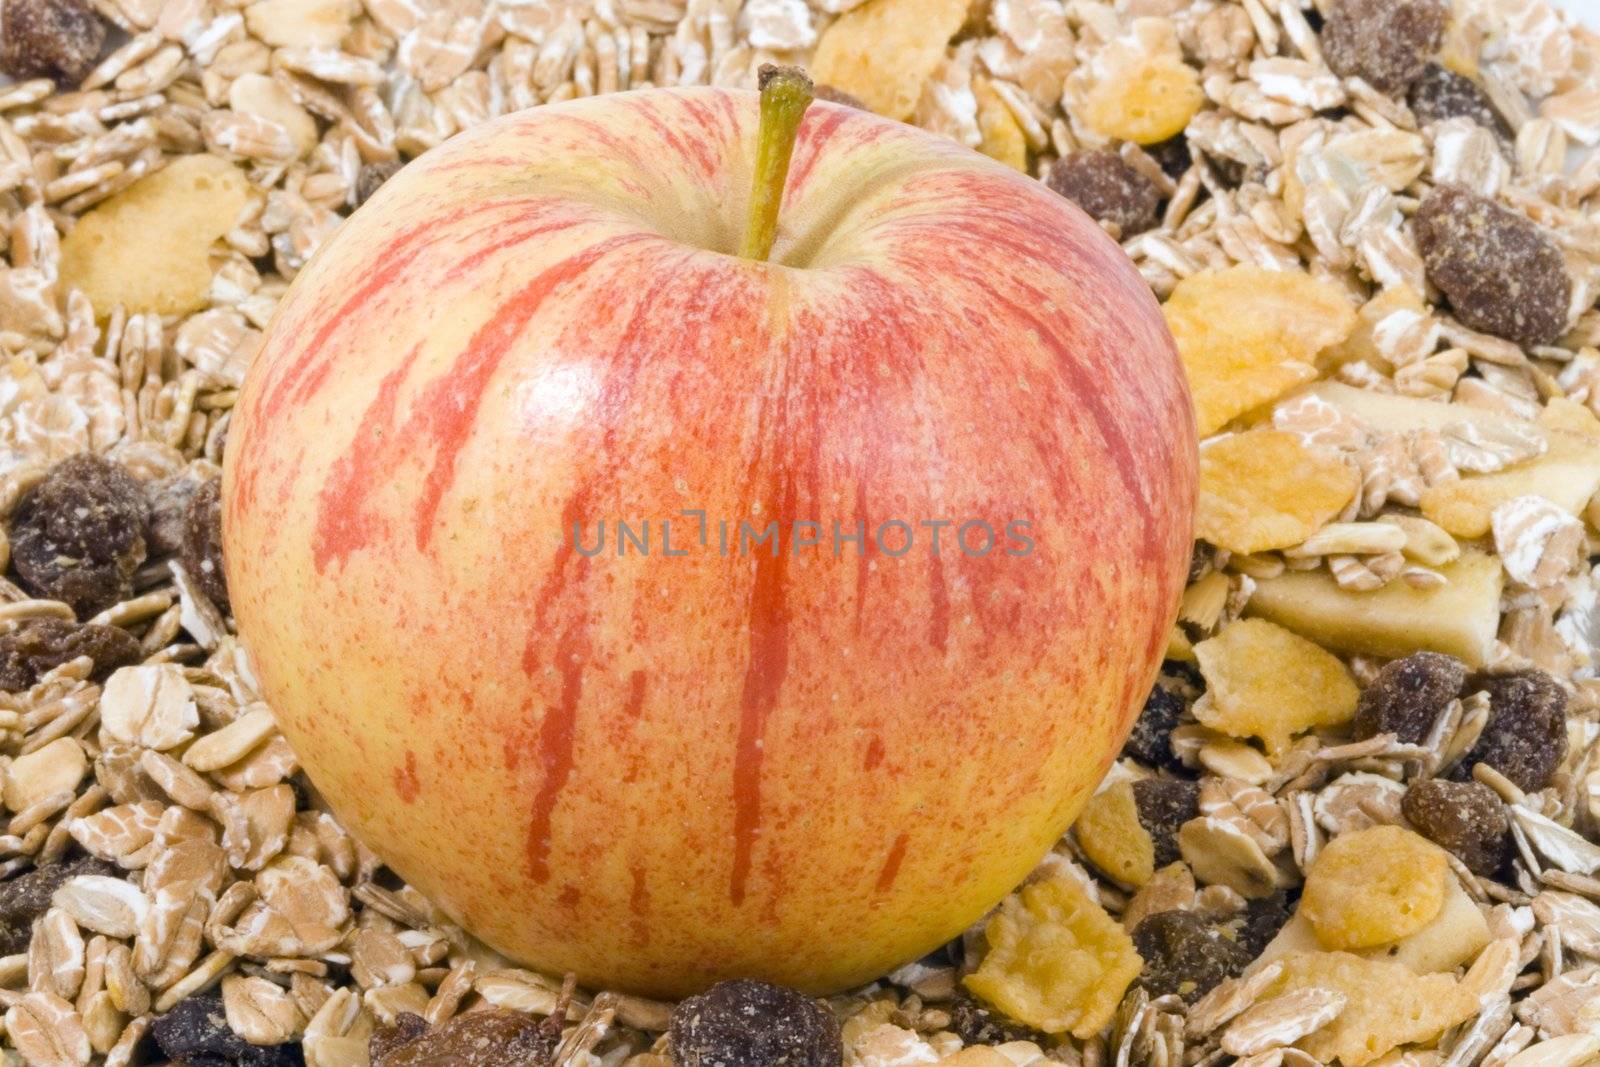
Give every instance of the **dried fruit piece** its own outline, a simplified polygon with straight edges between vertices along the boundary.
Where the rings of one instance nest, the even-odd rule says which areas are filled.
[[[1478,1000],[1449,974],[1418,976],[1402,964],[1368,959],[1344,952],[1295,952],[1282,958],[1282,970],[1267,992],[1268,996],[1312,987],[1335,991],[1347,997],[1346,1008],[1334,1022],[1299,1041],[1298,1046],[1322,1064],[1338,1059],[1345,1067],[1364,1067],[1400,1045],[1430,1042],[1450,1027],[1478,1013]]]
[[[1419,504],[1423,515],[1459,538],[1476,539],[1490,533],[1493,513],[1501,504],[1521,496],[1539,496],[1578,516],[1600,488],[1600,442],[1566,431],[1549,432],[1549,446],[1544,455],[1501,471],[1440,483],[1424,491]],[[1441,408],[1461,406],[1434,404]]]
[[[1132,795],[1139,823],[1153,841],[1155,867],[1163,867],[1180,859],[1176,835],[1182,825],[1199,814],[1200,785],[1195,781],[1166,778],[1148,778],[1132,783]]]
[[[1176,994],[1192,1004],[1226,979],[1237,976],[1250,964],[1252,956],[1246,948],[1191,911],[1173,910],[1150,915],[1138,924],[1132,936],[1135,949],[1145,963],[1138,982],[1152,997]]]
[[[149,520],[147,534],[148,552],[152,557],[176,553],[180,550],[190,502],[201,483],[185,473],[156,481],[147,485],[147,494],[149,502]]]
[[[123,467],[91,454],[78,454],[53,466],[42,482],[23,495],[11,516],[9,529],[13,561],[24,586],[34,594],[67,602],[80,617],[98,612],[131,594],[133,574],[146,557],[145,529],[148,508],[142,488]]]
[[[77,0],[8,0],[0,9],[0,73],[19,79],[49,76],[74,85],[81,82],[94,66],[106,36],[106,25],[90,6]]]
[[[70,879],[79,876],[120,876],[121,872],[110,863],[90,856],[42,867],[0,883],[0,954],[10,955],[26,951],[30,939],[32,922],[49,908],[54,893]]]
[[[81,656],[89,656],[94,662],[92,676],[99,681],[119,667],[137,662],[143,657],[139,641],[120,627],[99,625],[80,625],[63,619],[41,618],[27,621],[14,630],[0,635],[0,690],[15,692],[26,689],[55,667]]]
[[[1359,487],[1359,473],[1336,452],[1304,444],[1298,435],[1276,430],[1257,429],[1211,441],[1200,452],[1200,485],[1196,518],[1196,535],[1219,548],[1246,554],[1290,547],[1299,544],[1336,515],[1353,499]]]
[[[222,998],[215,994],[206,993],[186,997],[165,1014],[154,1018],[149,1031],[155,1043],[165,1056],[184,1067],[299,1067],[305,1062],[299,1043],[270,1046],[251,1045],[232,1031],[227,1022]]]
[[[1408,103],[1419,122],[1424,125],[1456,117],[1464,117],[1497,133],[1506,134],[1506,127],[1486,93],[1471,79],[1435,63],[1428,63],[1409,89]]]
[[[1299,271],[1274,271],[1239,265],[1226,270],[1190,276],[1177,284],[1163,309],[1190,381],[1201,437],[1208,436],[1239,415],[1270,402],[1317,376],[1314,365],[1319,351],[1344,340],[1356,326],[1357,314],[1339,288]]]
[[[185,155],[105,201],[80,218],[61,243],[61,278],[64,288],[82,288],[99,315],[106,315],[120,303],[127,311],[184,314],[200,309],[207,302],[213,273],[209,257],[213,243],[236,225],[236,220],[255,195],[241,169],[211,154]]]
[[[1195,704],[1195,716],[1204,724],[1235,737],[1260,737],[1271,755],[1285,750],[1294,735],[1317,726],[1335,725],[1348,721],[1355,711],[1359,690],[1341,660],[1309,641],[1263,619],[1244,619],[1227,626],[1219,635],[1194,646],[1209,691]]]
[[[1365,739],[1381,733],[1391,733],[1405,743],[1421,743],[1443,708],[1459,694],[1466,677],[1466,666],[1454,657],[1432,652],[1420,652],[1387,664],[1361,695],[1352,724],[1352,734],[1357,739]]]
[[[220,611],[227,613],[231,608],[223,566],[222,547],[220,478],[213,478],[202,485],[195,494],[187,511],[181,550],[181,560],[185,571]]]
[[[978,970],[964,979],[968,988],[1015,1019],[1049,1034],[1068,1032],[1086,1040],[1109,1023],[1124,993],[1141,969],[1141,962],[1126,932],[1071,879],[1063,876],[1033,882],[1006,899],[985,930],[989,950]]]
[[[1491,876],[1501,868],[1509,853],[1509,818],[1500,797],[1492,790],[1476,781],[1456,782],[1437,779],[1427,779],[1412,783],[1402,801],[1402,813],[1416,830],[1436,844],[1457,856],[1469,869],[1480,875]]]
[[[1321,943],[1329,949],[1356,949],[1394,942],[1421,929],[1434,919],[1442,906],[1449,869],[1444,851],[1413,832],[1386,825],[1343,833],[1326,845],[1319,853],[1307,876],[1300,909],[1306,915]]]
[[[1155,846],[1151,836],[1140,822],[1132,785],[1124,779],[1093,795],[1074,824],[1076,838],[1085,856],[1107,876],[1126,885],[1137,887],[1147,883],[1155,870]]]
[[[1319,38],[1328,67],[1342,76],[1359,76],[1381,92],[1397,96],[1422,73],[1426,61],[1439,47],[1451,11],[1443,0],[1336,0],[1330,6]]]
[[[1124,754],[1153,766],[1171,769],[1183,766],[1174,756],[1171,745],[1171,732],[1180,722],[1185,705],[1183,699],[1174,692],[1158,684],[1151,691],[1123,749]]]
[[[681,1001],[673,1012],[669,1036],[675,1067],[838,1067],[843,1055],[840,1028],[833,1015],[796,990],[751,980],[721,981],[703,994]]]
[[[1060,159],[1051,166],[1046,182],[1051,189],[1075,203],[1096,221],[1116,223],[1122,237],[1126,238],[1153,228],[1159,220],[1160,191],[1148,177],[1127,164],[1117,152],[1108,149],[1079,150]]]
[[[959,1036],[966,1045],[998,1045],[1018,1041],[1030,1041],[1043,1044],[1043,1036],[1036,1031],[1006,1018],[999,1013],[980,1004],[970,996],[958,993],[948,1008],[951,1019],[950,1029]]]
[[[1440,187],[1423,199],[1414,217],[1415,232],[1429,280],[1445,293],[1458,319],[1472,328],[1525,345],[1551,344],[1566,330],[1573,283],[1559,249],[1530,219],[1487,198],[1460,188]]]
[[[1135,25],[1133,35],[1111,42],[1096,54],[1090,84],[1081,108],[1085,122],[1105,136],[1145,145],[1161,142],[1180,134],[1205,102],[1198,72],[1184,61],[1171,22],[1152,19]]]
[[[564,1010],[542,1019],[513,1010],[496,1008],[459,1014],[437,1027],[429,1028],[423,1019],[409,1012],[398,1015],[394,1026],[375,1031],[369,1043],[369,1056],[372,1067],[548,1067],[561,1037]]]
[[[1509,674],[1475,678],[1473,684],[1490,694],[1490,711],[1485,727],[1467,756],[1452,770],[1452,777],[1463,778],[1470,776],[1471,767],[1483,761],[1527,792],[1546,787],[1566,754],[1568,741],[1566,727],[1567,693],[1550,674],[1535,668]]]
[[[373,196],[381,186],[401,170],[404,165],[402,161],[397,160],[364,164],[359,170],[356,185],[356,205],[360,206]]]
[[[1269,895],[1248,900],[1243,914],[1223,924],[1240,946],[1244,948],[1252,960],[1259,956],[1291,919],[1293,912],[1287,890],[1280,890]]]
[[[835,19],[821,35],[809,69],[813,78],[861,100],[874,112],[903,122],[911,117],[924,85],[945,58],[946,45],[959,31],[967,16],[967,0],[870,0]]]

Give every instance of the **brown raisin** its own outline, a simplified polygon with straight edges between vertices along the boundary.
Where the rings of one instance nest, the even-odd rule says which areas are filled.
[[[1116,223],[1125,238],[1152,228],[1159,222],[1160,191],[1150,179],[1126,163],[1117,152],[1107,149],[1095,149],[1075,152],[1059,160],[1051,167],[1046,182],[1051,189],[1075,203],[1085,212],[1098,221]]]
[[[148,486],[149,520],[147,535],[148,554],[152,557],[174,554],[180,551],[190,502],[203,482],[186,474],[178,474],[152,483]]]
[[[403,167],[403,162],[396,160],[364,164],[358,171],[356,186],[356,205],[360,206],[373,196],[383,184]]]
[[[122,873],[111,864],[93,857],[84,857],[47,865],[0,883],[0,955],[10,955],[27,951],[33,922],[49,908],[54,894],[68,879],[81,875],[118,876]]]
[[[957,1034],[966,1045],[997,1045],[1017,1041],[1033,1041],[1041,1044],[1045,1043],[1041,1035],[1029,1027],[1008,1018],[993,1009],[983,1005],[964,993],[960,993],[948,1008],[951,1018],[951,1030]]]
[[[1470,327],[1523,345],[1549,344],[1557,340],[1566,328],[1572,284],[1560,250],[1531,220],[1484,197],[1459,188],[1441,187],[1428,194],[1413,216],[1416,238],[1424,259],[1428,279],[1446,295],[1457,317]]]
[[[180,556],[184,570],[220,611],[227,613],[231,607],[223,564],[222,546],[220,478],[213,478],[201,485],[192,498],[186,516]]]
[[[8,0],[0,9],[0,72],[19,79],[49,76],[74,85],[82,81],[94,66],[106,38],[107,26],[89,5],[78,0]]]
[[[1279,890],[1265,897],[1247,900],[1245,912],[1224,922],[1224,929],[1232,934],[1235,941],[1255,960],[1292,917],[1294,907],[1286,890]]]
[[[1224,980],[1239,975],[1252,960],[1248,951],[1215,926],[1190,911],[1174,910],[1149,915],[1139,923],[1132,935],[1135,948],[1145,965],[1137,982],[1153,997],[1175,994],[1192,1004]]]
[[[839,1067],[843,1060],[840,1026],[832,1014],[796,990],[752,980],[722,981],[704,993],[679,1002],[673,1013],[668,1037],[675,1067]]]
[[[1420,652],[1388,663],[1361,694],[1352,724],[1355,739],[1366,739],[1382,733],[1393,733],[1402,743],[1415,744],[1424,740],[1438,715],[1460,692],[1466,676],[1465,664],[1450,656],[1432,652]]]
[[[824,83],[816,83],[813,88],[814,98],[862,110],[867,110],[865,103],[854,95]]]
[[[1199,784],[1193,781],[1164,778],[1147,778],[1134,782],[1132,788],[1139,822],[1151,837],[1154,844],[1154,864],[1158,869],[1181,859],[1177,841],[1178,830],[1186,822],[1198,816]]]
[[[1535,791],[1548,785],[1555,771],[1565,757],[1567,746],[1565,711],[1568,699],[1566,692],[1552,676],[1536,668],[1510,674],[1483,676],[1475,684],[1490,696],[1490,709],[1486,725],[1474,746],[1451,774],[1460,780],[1470,777],[1471,767],[1482,761],[1526,791]]]
[[[1170,689],[1157,684],[1152,690],[1124,746],[1123,753],[1156,768],[1178,769],[1182,766],[1173,753],[1170,733],[1179,725],[1185,705],[1181,697]]]
[[[1144,147],[1145,152],[1154,158],[1165,174],[1175,180],[1181,177],[1192,165],[1192,156],[1185,136],[1181,133],[1164,141]]]
[[[10,518],[11,557],[24,587],[33,594],[67,602],[80,617],[94,614],[131,594],[133,574],[146,558],[145,533],[148,509],[143,489],[123,467],[91,454],[79,454],[55,464],[40,483],[22,496]]]
[[[1474,873],[1490,876],[1501,869],[1509,853],[1509,820],[1504,804],[1493,790],[1476,781],[1456,782],[1437,779],[1426,779],[1412,783],[1402,800],[1401,809],[1404,816],[1421,835],[1455,855]]]
[[[185,998],[165,1014],[154,1018],[149,1033],[164,1056],[182,1067],[302,1067],[305,1061],[299,1043],[268,1046],[252,1045],[233,1032],[227,1021],[221,996],[213,993],[202,993]]]
[[[430,1027],[417,1016],[398,1015],[395,1026],[377,1030],[368,1043],[371,1067],[548,1067],[560,1039],[564,1013],[556,1013],[544,1019],[505,1009],[491,1009],[458,1015],[437,1027]]]
[[[393,1025],[376,1028],[369,1041],[369,1062],[374,1065],[382,1064],[391,1053],[421,1037],[428,1029],[427,1021],[421,1016],[410,1012],[401,1012],[396,1015]]]
[[[1408,102],[1419,123],[1424,125],[1457,117],[1464,117],[1504,137],[1509,131],[1485,92],[1472,80],[1436,63],[1428,63],[1409,90]]]
[[[15,692],[29,688],[51,669],[82,656],[89,656],[94,662],[92,677],[99,681],[119,667],[134,663],[143,658],[139,640],[118,627],[76,623],[61,619],[41,618],[25,622],[16,629],[0,635],[0,690]]]
[[[1320,38],[1325,61],[1334,72],[1342,76],[1359,76],[1383,94],[1399,95],[1421,74],[1427,60],[1439,47],[1451,11],[1443,0],[1332,0]]]

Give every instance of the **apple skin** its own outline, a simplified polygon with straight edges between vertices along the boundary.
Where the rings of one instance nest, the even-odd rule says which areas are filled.
[[[612,95],[513,114],[461,135],[404,169],[333,237],[290,286],[234,412],[225,472],[225,556],[238,625],[264,692],[315,785],[354,833],[467,929],[516,961],[606,987],[674,997],[741,975],[826,993],[871,979],[960,933],[1020,881],[1063,832],[1116,755],[1157,669],[1188,568],[1196,461],[1190,398],[1156,301],[1128,259],[1084,214],[1038,183],[941,138],[843,106],[815,103],[799,132],[772,263],[735,258],[758,128],[755,93],[691,88]],[[716,521],[837,521],[1030,521],[1031,554],[968,556],[919,527],[913,551],[717,553]],[[571,532],[622,519],[653,524],[652,555],[574,552]],[[701,549],[683,509],[704,509],[713,533]],[[675,552],[661,555],[660,520],[672,519]]]

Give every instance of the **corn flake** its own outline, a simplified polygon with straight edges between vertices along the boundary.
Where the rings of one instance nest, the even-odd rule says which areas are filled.
[[[1398,941],[1426,927],[1439,913],[1445,897],[1446,879],[1451,877],[1444,851],[1414,833],[1396,826],[1387,825],[1343,833],[1322,849],[1307,876],[1301,906],[1323,946],[1332,949],[1359,949]]]
[[[1154,874],[1154,841],[1140,821],[1131,782],[1121,781],[1106,788],[1091,798],[1075,824],[1076,838],[1086,857],[1098,868],[1111,878],[1126,885],[1138,887],[1147,883]]]
[[[1092,1037],[1109,1024],[1125,991],[1143,967],[1128,934],[1071,879],[1061,875],[1029,884],[1006,900],[984,931],[990,949],[978,970],[964,979],[969,989],[1013,1018],[1046,1033],[1069,1032],[1083,1040]]]
[[[945,58],[946,46],[965,23],[968,0],[871,0],[838,17],[822,34],[810,67],[814,79],[856,97],[877,113],[903,122],[912,116],[923,87]]]
[[[1206,101],[1197,70],[1185,63],[1172,25],[1165,19],[1138,19],[1130,36],[1111,42],[1095,57],[1094,77],[1083,102],[1083,116],[1090,126],[1105,136],[1149,145],[1180,134]]]
[[[1246,555],[1300,544],[1340,512],[1354,498],[1359,486],[1359,474],[1335,452],[1308,446],[1292,433],[1261,429],[1219,439],[1202,449],[1195,535],[1218,547]]]
[[[1234,737],[1260,737],[1271,755],[1285,751],[1294,735],[1315,727],[1347,723],[1355,711],[1359,690],[1343,663],[1335,656],[1303,638],[1265,620],[1251,618],[1234,622],[1216,636],[1196,645],[1194,650],[1209,691],[1193,707],[1201,723]]]

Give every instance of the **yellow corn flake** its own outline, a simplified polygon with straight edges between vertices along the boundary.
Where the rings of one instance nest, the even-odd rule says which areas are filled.
[[[1169,635],[1164,658],[1190,663],[1195,661],[1193,645],[1190,639],[1180,626],[1174,625]]]
[[[1341,834],[1320,851],[1306,879],[1300,910],[1305,913],[1323,947],[1334,949],[1357,949],[1395,942],[1424,928],[1438,915],[1444,901],[1447,878],[1451,877],[1444,851],[1413,832],[1390,824]]]
[[[1195,645],[1195,653],[1208,690],[1193,710],[1203,724],[1233,737],[1259,737],[1271,756],[1284,751],[1295,735],[1315,727],[1341,724],[1353,717],[1359,690],[1342,661],[1313,643],[1263,619],[1242,619],[1224,628],[1219,635]]]
[[[1238,265],[1227,270],[1190,276],[1175,287],[1164,308],[1189,380],[1201,436],[1213,434],[1233,418],[1276,399],[1318,376],[1314,365],[1321,350],[1345,340],[1357,324],[1357,314],[1339,287],[1299,271],[1276,271]]]
[[[80,287],[102,318],[120,304],[129,311],[187,315],[206,304],[212,277],[209,257],[212,245],[230,229],[254,195],[242,170],[215,155],[199,154],[180,157],[161,171],[144,178],[83,216],[62,242],[60,272],[65,287]]]
[[[961,28],[967,16],[968,0],[871,0],[837,18],[821,35],[810,69],[815,80],[855,96],[876,113],[904,122],[912,116],[924,84],[944,61],[947,44]]]
[[[1334,991],[1346,996],[1346,1006],[1333,1022],[1300,1040],[1297,1045],[1320,1063],[1331,1063],[1336,1059],[1345,1067],[1365,1067],[1399,1046],[1434,1041],[1446,1030],[1478,1013],[1478,1000],[1450,974],[1417,975],[1401,963],[1367,959],[1344,952],[1298,952],[1282,958],[1282,972],[1265,993],[1265,997],[1313,988]]]
[[[1027,172],[1027,144],[1021,127],[1014,115],[985,77],[974,76],[973,88],[977,103],[977,121],[981,137],[979,151],[1022,172]]]
[[[1295,434],[1262,429],[1222,438],[1201,449],[1200,482],[1196,518],[1196,535],[1216,546],[1236,553],[1249,554],[1293,546],[1302,542],[1339,513],[1353,499],[1359,487],[1359,473],[1335,452],[1307,445]]]
[[[1111,785],[1091,798],[1075,824],[1076,838],[1086,857],[1107,876],[1125,885],[1136,887],[1145,885],[1154,873],[1154,841],[1140,821],[1131,783],[1125,780]]]
[[[1060,876],[1031,883],[1007,898],[985,929],[989,950],[978,970],[964,979],[969,989],[1014,1019],[1048,1034],[1069,1033],[1086,1040],[1108,1026],[1124,993],[1143,967],[1128,934],[1069,877]]]
[[[1175,29],[1169,20],[1157,18],[1136,19],[1129,35],[1109,43],[1095,56],[1091,82],[1083,102],[1083,115],[1090,126],[1105,136],[1151,145],[1172,137],[1182,131],[1205,102],[1198,72],[1184,62]]]

